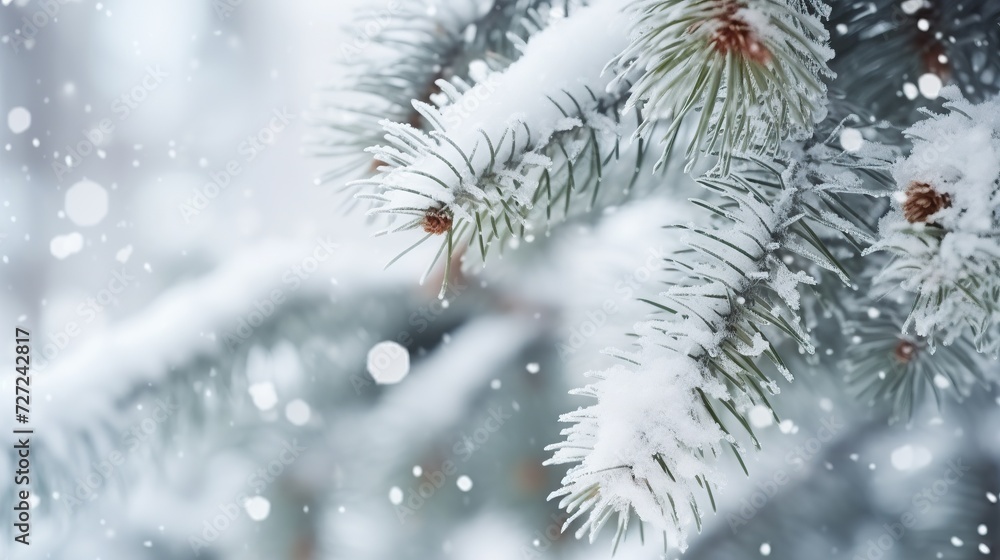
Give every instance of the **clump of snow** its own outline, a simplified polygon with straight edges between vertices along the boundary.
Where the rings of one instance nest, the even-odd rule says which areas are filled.
[[[278,403],[278,398],[274,384],[270,382],[261,382],[252,384],[248,387],[248,391],[255,406],[262,411],[266,411],[272,409]]]
[[[30,127],[31,121],[31,113],[25,107],[18,106],[11,109],[8,113],[7,120],[8,126],[14,134],[19,134],[25,131]]]
[[[715,476],[715,470],[709,458],[720,451],[719,444],[725,437],[696,396],[696,388],[715,395],[725,395],[726,389],[720,382],[705,380],[700,365],[691,358],[664,351],[659,358],[649,361],[639,373],[620,366],[595,376],[601,380],[576,392],[600,396],[597,403],[586,409],[565,414],[560,420],[576,423],[565,443],[549,446],[556,451],[550,463],[581,462],[570,470],[565,481],[566,485],[552,496],[565,496],[560,505],[565,507],[577,493],[596,483],[601,489],[584,507],[593,513],[579,531],[578,536],[590,529],[592,538],[600,527],[594,523],[608,508],[622,513],[632,506],[641,518],[683,543],[693,514],[687,502],[700,502],[705,492],[695,493],[701,484],[695,478]],[[673,513],[665,500],[669,495],[678,506]],[[709,484],[716,486],[718,481],[709,478]],[[656,457],[671,471],[669,475]],[[704,456],[693,450],[704,450]]]
[[[104,219],[108,212],[108,195],[106,190],[101,186],[91,181],[83,180],[71,186],[67,191],[65,197],[65,211],[70,220],[79,226],[94,226]]]
[[[404,498],[404,494],[402,490],[397,486],[393,486],[389,492],[389,498],[390,502],[394,505],[398,505],[402,503]]]
[[[300,399],[295,399],[287,404],[285,410],[286,417],[293,425],[302,426],[308,423],[311,417],[311,408],[308,403]]]
[[[77,232],[73,232],[69,234],[55,237],[50,241],[50,251],[53,256],[60,260],[62,260],[81,251],[84,244],[83,236]]]
[[[261,496],[254,496],[245,500],[244,507],[251,519],[255,521],[262,521],[268,517],[270,512],[271,506],[270,501]]]
[[[942,81],[936,74],[930,73],[925,73],[919,77],[917,85],[921,94],[928,99],[936,99],[940,94],[942,87]]]
[[[749,419],[753,427],[758,428],[764,428],[773,425],[774,421],[774,415],[768,407],[761,405],[755,405],[749,412]]]
[[[410,366],[409,352],[405,347],[393,341],[384,341],[373,346],[367,355],[367,370],[378,384],[392,384],[399,383],[408,374]]]
[[[893,450],[890,457],[892,466],[899,471],[905,471],[919,469],[929,464],[934,457],[926,447],[907,444]]]
[[[133,246],[130,244],[124,247],[117,252],[115,258],[118,262],[125,263],[129,260],[133,251]]]
[[[840,144],[846,151],[855,152],[861,149],[864,142],[864,139],[860,130],[853,128],[844,128],[840,134]]]

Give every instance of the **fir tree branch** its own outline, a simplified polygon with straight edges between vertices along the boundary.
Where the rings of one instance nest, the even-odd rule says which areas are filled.
[[[887,251],[895,257],[875,280],[886,291],[900,287],[914,295],[913,307],[904,325],[904,331],[911,328],[934,345],[937,341],[949,345],[965,334],[970,335],[979,351],[995,355],[1000,349],[1000,268],[1000,197],[1000,101],[995,100],[974,105],[963,99],[957,88],[950,86],[942,91],[947,113],[932,115],[905,131],[914,143],[909,155],[895,164],[893,173],[897,186],[896,204],[880,223],[880,239],[868,252]]]
[[[674,119],[664,137],[664,158],[669,154],[684,120],[696,121],[695,131],[686,147],[686,158],[692,167],[702,151],[718,155],[721,173],[727,174],[731,158],[736,155],[769,156],[776,154],[782,142],[793,136],[811,133],[814,122],[823,117],[826,88],[823,81],[834,76],[825,63],[833,56],[821,18],[828,16],[829,8],[817,0],[637,0],[629,8],[638,20],[632,43],[617,59],[619,69],[635,69],[642,73],[632,89],[629,106],[644,106],[647,125],[666,118]],[[639,134],[651,132],[644,126]]]
[[[911,421],[916,410],[930,396],[939,412],[943,407],[943,399],[947,394],[960,403],[977,389],[988,389],[992,383],[987,373],[991,366],[977,357],[974,346],[961,337],[951,345],[939,348],[932,353],[927,340],[917,336],[900,334],[901,322],[890,316],[881,316],[864,322],[852,330],[846,359],[841,362],[846,373],[845,380],[868,405],[886,407],[891,413],[890,422]]]
[[[276,325],[290,321],[300,327],[305,322],[314,337],[322,329],[339,329],[342,321],[329,321],[329,276],[317,274],[306,277],[294,276],[298,283],[287,282],[298,266],[317,249],[316,243],[270,242],[239,253],[210,273],[169,290],[142,311],[94,337],[52,363],[34,379],[33,390],[45,397],[46,406],[38,407],[32,417],[33,429],[47,436],[33,445],[32,452],[46,473],[37,479],[37,494],[48,497],[54,492],[64,495],[62,505],[45,499],[41,509],[48,514],[69,506],[69,500],[84,500],[88,497],[76,495],[80,478],[91,473],[92,463],[105,461],[114,450],[124,455],[131,451],[122,436],[130,429],[129,422],[148,413],[135,411],[136,402],[156,403],[159,398],[170,422],[202,418],[247,401],[246,379],[238,380],[255,345],[273,336]],[[401,279],[373,268],[359,269],[356,264],[365,260],[347,249],[334,257],[351,263],[352,275],[339,283],[345,290],[391,285]],[[0,455],[0,466],[9,466],[16,457],[6,454]],[[273,310],[269,317],[261,310],[261,304]],[[246,322],[251,333],[239,330],[242,321]],[[13,392],[13,385],[2,387],[8,396]],[[279,303],[272,298],[276,291],[282,295]]]
[[[936,88],[943,84],[955,84],[973,101],[984,101],[1000,91],[1000,50],[983,46],[1000,44],[1000,4],[991,0],[966,0],[959,2],[944,0],[925,0],[903,3],[892,0],[874,0],[869,2],[831,1],[832,10],[828,24],[831,34],[831,44],[837,54],[829,65],[839,75],[834,85],[843,95],[832,104],[849,103],[853,112],[871,113],[877,119],[888,119],[895,125],[904,127],[920,118],[919,108],[936,103]],[[899,145],[902,139],[893,138],[893,143]]]
[[[441,109],[419,102],[414,105],[432,126],[428,134],[402,123],[383,121],[389,144],[371,149],[377,160],[383,162],[375,179],[355,183],[376,189],[369,197],[381,203],[371,213],[396,215],[398,219],[386,232],[421,228],[428,234],[445,235],[439,254],[449,263],[454,252],[464,244],[477,245],[482,257],[506,235],[520,235],[529,222],[528,214],[538,203],[545,201],[545,223],[561,210],[563,215],[570,213],[571,199],[588,189],[590,206],[598,200],[598,187],[609,163],[620,157],[618,108],[626,93],[620,89],[607,90],[611,77],[601,73],[607,61],[624,45],[627,19],[615,3],[607,0],[583,9],[533,36],[520,59],[503,71],[484,77],[475,87],[460,80],[438,83],[447,99]],[[637,160],[626,163],[634,175],[642,165],[643,143],[636,145]],[[583,35],[591,39],[577,49],[566,49],[566,44]],[[584,184],[575,185],[581,164],[586,167]]]
[[[485,4],[472,0],[461,0],[431,5],[419,1],[401,0],[386,11],[360,11],[346,31],[354,39],[345,42],[338,54],[348,75],[321,93],[318,107],[311,115],[315,132],[307,141],[311,154],[331,160],[332,167],[318,178],[318,184],[371,175],[378,167],[363,150],[380,142],[383,132],[379,123],[384,119],[409,124],[416,128],[428,128],[422,114],[413,107],[414,99],[428,104],[432,95],[439,93],[437,80],[469,80],[471,63],[485,61],[496,67],[504,67],[517,58],[525,40],[546,25],[551,13],[576,8],[577,2],[555,2],[551,0],[499,0]]]
[[[616,542],[624,532],[632,509],[683,548],[689,524],[715,503],[711,490],[719,485],[713,458],[732,450],[745,470],[743,441],[759,445],[744,412],[756,403],[770,408],[766,393],[777,394],[777,385],[758,364],[762,355],[787,378],[791,376],[770,338],[779,333],[810,353],[813,347],[799,319],[799,285],[813,285],[816,280],[806,272],[806,266],[820,266],[848,281],[845,273],[814,230],[831,226],[871,240],[836,201],[840,195],[866,192],[858,176],[826,163],[833,156],[820,144],[806,153],[772,162],[758,162],[726,179],[706,178],[701,183],[733,203],[727,206],[700,204],[733,223],[729,228],[712,230],[690,229],[690,254],[676,256],[672,264],[689,278],[691,283],[673,286],[656,305],[668,315],[638,325],[638,352],[618,354],[629,364],[591,375],[599,380],[576,393],[597,398],[597,404],[564,415],[561,419],[574,425],[564,431],[567,441],[549,447],[555,452],[548,464],[579,463],[568,471],[561,489],[553,494],[574,518],[588,514],[576,535],[589,531],[591,540],[614,512],[620,514]]]

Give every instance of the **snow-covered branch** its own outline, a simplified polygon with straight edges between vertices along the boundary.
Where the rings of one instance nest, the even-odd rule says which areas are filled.
[[[189,406],[176,401],[178,385],[184,394],[200,400],[202,395],[186,383],[206,383],[211,364],[217,365],[222,378],[234,372],[233,364],[250,350],[252,339],[286,314],[301,312],[296,302],[330,301],[331,278],[338,278],[338,290],[392,284],[401,276],[385,274],[376,262],[364,267],[363,247],[343,247],[327,238],[303,241],[270,241],[241,252],[208,273],[165,292],[141,311],[106,329],[49,365],[33,379],[32,388],[43,404],[32,415],[33,429],[46,435],[32,451],[47,468],[46,485],[64,492],[75,487],[74,478],[93,461],[99,461],[123,445],[119,435],[126,430],[136,403],[146,396],[172,402],[168,408]],[[3,378],[2,393],[12,395],[14,386],[12,378]],[[15,458],[6,454],[0,456],[0,465]],[[190,408],[208,407],[199,401]]]
[[[721,485],[714,461],[723,452],[734,451],[742,466],[743,440],[758,445],[744,412],[756,404],[771,408],[766,395],[778,393],[778,387],[758,363],[763,355],[787,378],[792,378],[771,340],[775,333],[796,341],[803,352],[814,350],[799,317],[799,286],[817,283],[810,267],[827,270],[847,281],[844,271],[816,233],[816,228],[840,231],[866,242],[872,239],[844,206],[840,195],[867,193],[858,175],[829,164],[832,152],[822,144],[799,156],[811,164],[798,163],[796,158],[750,165],[726,180],[706,179],[701,182],[733,203],[720,206],[699,200],[697,204],[733,224],[724,230],[688,226],[690,253],[677,255],[671,263],[690,283],[675,286],[650,303],[668,316],[637,324],[637,352],[614,351],[626,364],[591,375],[599,380],[576,393],[597,399],[597,404],[563,415],[562,420],[574,424],[565,430],[566,441],[549,447],[555,451],[549,463],[579,463],[568,471],[562,489],[553,494],[574,518],[588,515],[577,535],[590,531],[591,540],[614,512],[619,514],[617,539],[625,532],[631,510],[668,535],[677,546],[685,546],[688,525],[714,504],[713,490]]]
[[[826,64],[833,56],[822,21],[830,11],[820,0],[636,0],[629,9],[638,20],[631,44],[616,60],[621,69],[638,69],[643,73],[632,89],[629,106],[645,106],[646,118],[642,134],[658,119],[674,119],[665,136],[664,158],[669,154],[684,120],[697,119],[695,131],[687,146],[686,158],[692,167],[701,150],[719,155],[723,172],[728,172],[730,157],[742,155],[774,155],[783,141],[795,135],[808,137],[815,123],[825,115],[826,86],[823,81],[834,76]]]
[[[617,104],[624,99],[624,91],[608,88],[613,76],[604,72],[605,66],[626,44],[628,18],[617,1],[603,0],[574,12],[571,17],[554,19],[550,25],[532,36],[519,59],[502,71],[490,73],[483,67],[474,86],[461,80],[438,80],[442,93],[439,108],[416,100],[414,106],[432,128],[428,133],[401,122],[383,121],[389,144],[371,149],[381,166],[375,178],[357,183],[374,187],[376,194],[364,195],[381,203],[372,213],[396,215],[402,219],[390,231],[422,228],[428,235],[447,234],[449,250],[473,230],[477,234],[483,256],[505,225],[509,234],[526,222],[525,216],[540,198],[547,199],[550,207],[563,191],[567,206],[573,190],[573,165],[585,157],[600,177],[602,166],[618,154]],[[561,189],[550,176],[560,162],[571,174]]]
[[[880,240],[871,250],[889,251],[895,258],[876,279],[887,289],[899,287],[916,295],[914,305],[904,328],[912,327],[918,335],[950,344],[966,332],[970,332],[980,351],[995,354],[1000,348],[998,325],[1000,321],[1000,183],[1000,99],[975,105],[963,99],[957,87],[949,87],[941,91],[946,100],[946,113],[934,114],[908,129],[905,134],[914,141],[909,155],[896,163],[892,172],[898,188],[895,207],[880,223]]]
[[[323,92],[320,105],[311,116],[315,124],[314,135],[308,142],[313,154],[329,159],[333,166],[317,180],[325,182],[363,176],[371,172],[371,158],[362,150],[381,141],[381,119],[418,123],[420,116],[412,109],[412,99],[426,99],[434,89],[434,82],[446,70],[441,64],[447,64],[463,41],[463,32],[485,16],[483,3],[467,0],[439,4],[432,10],[422,2],[400,0],[389,2],[383,10],[367,10],[358,14],[346,30],[351,39],[345,41],[337,55],[348,74]]]

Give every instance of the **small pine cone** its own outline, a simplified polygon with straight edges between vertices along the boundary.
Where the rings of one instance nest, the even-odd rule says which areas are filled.
[[[445,209],[429,209],[424,216],[422,224],[425,232],[432,234],[439,235],[445,233],[451,229],[453,221],[451,216]]]
[[[741,7],[740,3],[731,0],[727,0],[715,17],[716,27],[710,40],[710,44],[721,54],[733,53],[761,65],[766,65],[771,59],[771,53],[749,24],[738,15]],[[697,24],[693,27],[697,28]]]
[[[897,361],[902,364],[908,364],[916,357],[918,346],[909,340],[901,339],[897,344],[894,350],[894,356]]]
[[[914,181],[907,187],[903,204],[904,217],[910,223],[926,222],[929,217],[943,209],[951,206],[950,195],[939,193],[930,185],[926,183]]]

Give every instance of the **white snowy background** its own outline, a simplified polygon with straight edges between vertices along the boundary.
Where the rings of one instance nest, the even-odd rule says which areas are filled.
[[[412,238],[371,238],[372,227],[329,185],[314,184],[326,163],[303,154],[316,91],[337,79],[337,64],[365,35],[347,24],[354,4],[379,9],[380,1],[236,1],[225,18],[212,0],[60,1],[26,44],[16,34],[44,6],[39,1],[5,0],[0,17],[0,327],[28,327],[33,337],[36,494],[30,549],[14,546],[5,526],[0,550],[5,558],[195,558],[241,559],[268,558],[422,559],[609,558],[606,539],[591,547],[555,530],[566,517],[544,497],[558,486],[561,470],[541,467],[545,445],[558,441],[557,415],[585,403],[564,393],[584,383],[583,373],[609,362],[599,349],[622,343],[643,306],[634,299],[658,291],[653,258],[677,247],[659,226],[691,218],[684,202],[652,199],[564,227],[468,276],[442,307],[433,280],[417,284],[434,248],[428,246],[381,270]],[[939,422],[916,434],[896,430],[857,448],[829,443],[790,459],[831,418],[844,424],[842,437],[865,432],[853,402],[821,378],[790,387],[782,396],[786,423],[756,418],[765,448],[747,480],[736,470],[705,530],[729,536],[728,515],[779,471],[793,473],[783,492],[811,476],[866,480],[917,476],[952,444],[955,427]],[[409,334],[410,373],[396,385],[376,386],[364,368],[370,347]],[[225,343],[276,289],[284,296],[259,332],[232,352]],[[663,544],[650,534],[644,547],[633,533],[617,558],[660,558]],[[107,119],[114,127],[65,170],[57,170]],[[444,481],[401,521],[399,511],[421,484]],[[126,460],[94,484],[86,481],[116,449]],[[218,193],[204,189],[232,160],[241,168]],[[250,477],[289,456],[271,482],[256,487]],[[8,427],[11,380],[4,365],[2,427]],[[914,490],[889,484],[885,502],[906,502]],[[771,553],[769,542],[745,543],[751,556]],[[0,341],[2,364],[13,364],[12,341]],[[288,126],[267,132],[276,114],[292,115]],[[65,505],[81,486],[87,487],[79,504]],[[250,137],[269,140],[247,152]],[[138,427],[143,436],[137,445],[127,434]],[[461,444],[479,434],[474,450]],[[307,450],[282,456],[289,445]]]

